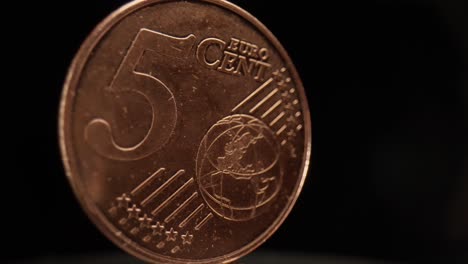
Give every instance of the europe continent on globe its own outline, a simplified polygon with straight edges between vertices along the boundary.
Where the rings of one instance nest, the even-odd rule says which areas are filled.
[[[280,148],[275,139],[275,135],[268,126],[258,119],[247,115],[233,115],[218,121],[208,132],[201,142],[197,157],[197,178],[204,197],[209,206],[219,215],[227,220],[240,221],[252,219],[262,213],[274,199],[281,184],[283,173],[279,162]]]

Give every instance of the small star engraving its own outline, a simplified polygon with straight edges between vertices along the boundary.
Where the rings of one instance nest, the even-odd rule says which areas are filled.
[[[296,149],[294,146],[290,145],[290,156],[293,158],[297,158]]]
[[[165,232],[167,238],[165,239],[168,241],[176,241],[178,233],[176,230],[175,232],[173,228],[169,229],[171,230]]]
[[[121,195],[122,196],[116,198],[117,203],[117,207],[119,208],[123,208],[128,209],[129,207],[129,203],[131,202],[131,198],[126,194],[125,193]]]
[[[292,116],[289,116],[286,120],[287,122],[293,124],[293,125],[297,123],[297,119],[291,115]]]
[[[297,135],[296,132],[292,129],[288,131],[287,134],[289,139],[292,139]]]
[[[128,217],[129,219],[133,218],[138,219],[139,217],[139,215],[141,211],[141,209],[137,208],[138,207],[134,204],[132,207],[127,209],[128,213]]]
[[[157,235],[162,235],[165,228],[166,227],[159,222],[155,223],[157,224],[151,226],[151,228],[153,231],[152,235],[154,236]]]
[[[281,81],[283,79],[282,72],[281,74],[279,70],[275,70],[273,73],[273,79],[277,82]]]
[[[149,228],[151,226],[152,218],[148,217],[147,214],[144,214],[144,216],[140,218],[139,219],[140,224],[140,228]]]
[[[292,104],[290,103],[288,103],[284,105],[284,108],[287,110],[293,110],[294,108]]]
[[[183,245],[188,244],[190,245],[191,243],[192,245],[193,235],[191,234],[187,231],[185,234],[181,235],[181,237],[183,241]]]
[[[282,80],[278,82],[278,85],[281,90],[286,90],[288,86],[286,82],[285,82],[283,78]]]
[[[284,92],[282,92],[281,95],[285,100],[288,100],[290,98],[290,94],[286,91]]]

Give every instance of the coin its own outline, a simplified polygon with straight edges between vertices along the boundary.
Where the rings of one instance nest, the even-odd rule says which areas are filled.
[[[231,262],[252,251],[267,239],[283,222],[297,199],[305,179],[311,151],[311,133],[309,112],[303,86],[292,62],[278,41],[259,21],[235,5],[221,0],[185,1],[180,0],[166,1],[134,1],[112,14],[93,31],[76,55],[65,83],[59,120],[60,140],[65,169],[75,194],[89,217],[102,232],[119,247],[145,261],[180,263],[208,263]]]

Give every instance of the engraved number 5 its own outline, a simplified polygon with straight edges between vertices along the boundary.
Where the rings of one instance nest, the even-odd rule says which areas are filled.
[[[110,123],[102,118],[97,118],[88,123],[85,129],[85,139],[94,149],[98,153],[108,158],[116,160],[135,160],[143,158],[155,152],[164,146],[169,139],[176,125],[177,111],[175,99],[173,94],[169,88],[159,79],[147,73],[137,71],[136,66],[146,51],[151,51],[168,56],[181,59],[188,57],[195,41],[195,36],[191,34],[184,38],[175,37],[146,29],[141,29],[134,40],[117,71],[109,88],[110,92],[116,95],[123,92],[135,92],[141,94],[147,101],[152,109],[152,118],[150,127],[145,136],[140,142],[133,146],[129,147],[122,147],[115,142]]]

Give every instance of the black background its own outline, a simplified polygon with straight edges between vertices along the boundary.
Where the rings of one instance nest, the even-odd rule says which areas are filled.
[[[467,101],[468,11],[465,1],[431,0],[419,1],[308,1],[307,6],[301,1],[239,1],[233,1],[257,17],[278,37],[293,59],[306,87],[312,115],[313,129],[313,156],[309,177],[299,201],[290,216],[276,234],[262,246],[262,250],[296,251],[316,255],[356,256],[375,259],[427,263],[464,263],[468,248],[468,181],[465,143],[464,108]],[[103,237],[85,216],[74,197],[64,174],[59,152],[57,134],[57,114],[62,86],[68,67],[79,46],[96,24],[125,1],[57,1],[21,3],[16,7],[2,9],[15,18],[3,23],[3,44],[12,45],[12,49],[4,49],[4,65],[9,69],[3,77],[3,131],[12,134],[5,138],[7,160],[3,159],[2,222],[2,247],[0,259],[32,259],[43,256],[70,255],[113,251],[117,248]]]

